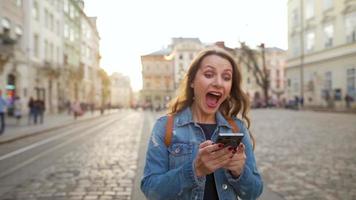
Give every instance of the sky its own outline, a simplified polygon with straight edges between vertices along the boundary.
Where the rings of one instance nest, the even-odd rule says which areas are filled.
[[[287,49],[287,0],[99,0],[85,0],[85,13],[89,16],[98,16],[97,25],[100,37],[101,67],[110,75],[114,72],[118,72],[129,77],[134,91],[139,91],[142,87],[141,61],[140,57],[161,49],[170,45],[172,37],[190,37],[199,38],[202,43],[212,43],[218,41],[225,41],[225,45],[229,47],[234,48],[239,46],[239,41],[244,41],[253,48],[263,42],[268,47],[278,47],[283,49]]]

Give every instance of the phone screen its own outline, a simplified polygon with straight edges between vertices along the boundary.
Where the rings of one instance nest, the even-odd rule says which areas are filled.
[[[244,135],[243,133],[219,133],[218,136],[216,143],[221,143],[225,145],[223,146],[232,146],[233,148],[237,148],[241,142]]]

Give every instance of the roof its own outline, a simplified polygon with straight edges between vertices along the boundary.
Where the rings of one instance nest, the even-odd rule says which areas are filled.
[[[172,38],[172,44],[174,45],[178,43],[187,42],[192,42],[201,44],[201,40],[200,42],[199,38],[187,38],[180,37],[176,38]]]
[[[165,48],[160,50],[159,50],[146,55],[144,56],[162,56],[169,55],[171,53],[171,49],[169,48]]]

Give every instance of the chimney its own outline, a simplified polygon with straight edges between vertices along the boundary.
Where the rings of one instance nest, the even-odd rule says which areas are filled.
[[[225,48],[225,44],[224,41],[218,41],[214,43],[216,44],[215,45],[221,48]]]

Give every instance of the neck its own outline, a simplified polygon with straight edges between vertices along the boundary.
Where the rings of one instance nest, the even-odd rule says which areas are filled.
[[[215,113],[213,114],[208,114],[204,112],[194,103],[193,103],[192,107],[191,105],[192,115],[193,121],[199,123],[216,123],[215,117]]]

